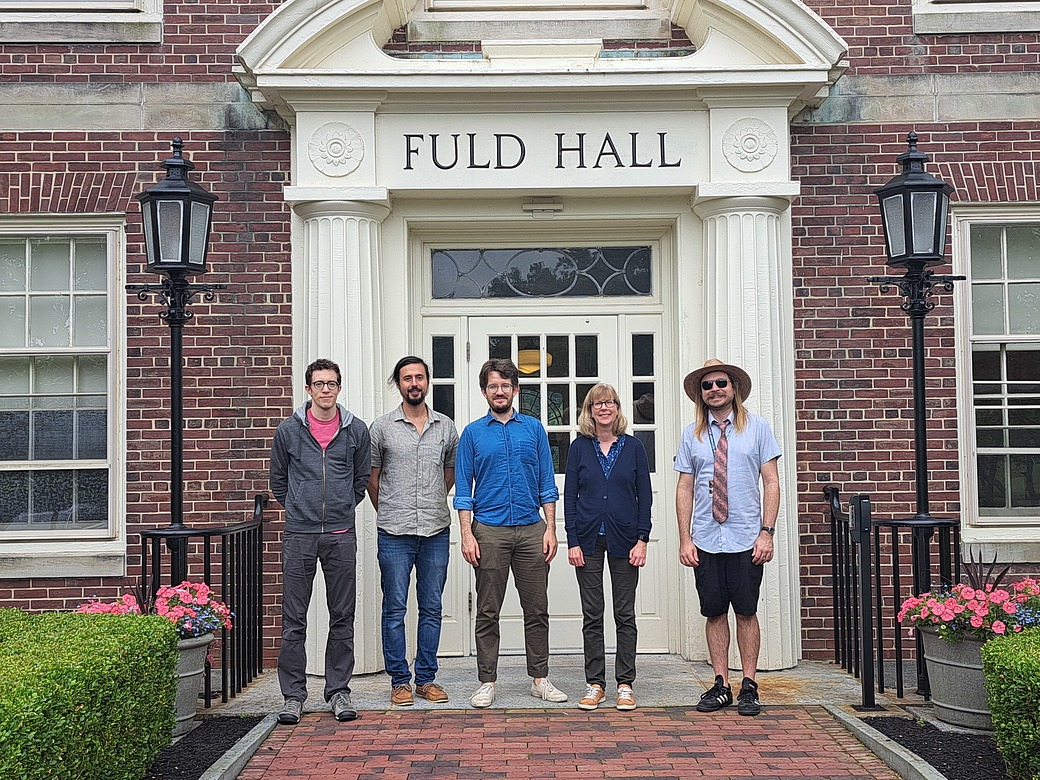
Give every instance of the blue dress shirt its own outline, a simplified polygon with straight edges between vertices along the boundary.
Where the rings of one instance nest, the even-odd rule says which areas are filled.
[[[559,492],[555,482],[553,465],[546,432],[538,420],[515,412],[505,424],[489,413],[467,425],[460,438],[455,463],[455,493],[453,505],[456,510],[470,510],[479,523],[494,526],[520,526],[542,521],[540,506],[559,500]]]

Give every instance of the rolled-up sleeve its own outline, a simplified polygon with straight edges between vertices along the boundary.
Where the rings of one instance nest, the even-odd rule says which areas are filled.
[[[539,469],[539,503],[543,505],[557,501],[559,497],[559,491],[555,481],[554,468],[547,436],[543,428],[538,424],[540,435],[538,439]]]
[[[474,444],[472,434],[468,426],[463,432],[458,443],[455,459],[455,492],[453,500],[453,507],[457,510],[473,511],[474,507],[473,494]]]

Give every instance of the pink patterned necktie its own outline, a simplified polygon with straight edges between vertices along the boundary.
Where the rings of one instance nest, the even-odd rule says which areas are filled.
[[[728,517],[728,439],[726,435],[726,429],[729,424],[729,420],[719,423],[715,423],[719,428],[720,432],[715,454],[712,496],[712,504],[713,518],[720,524],[726,521]]]

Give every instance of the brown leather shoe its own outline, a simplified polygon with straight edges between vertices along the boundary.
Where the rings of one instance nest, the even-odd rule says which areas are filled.
[[[395,706],[412,706],[414,702],[412,691],[410,685],[401,685],[392,687],[391,696],[391,704]]]
[[[432,703],[446,703],[449,699],[448,694],[438,683],[430,682],[416,687],[415,694],[421,697]]]

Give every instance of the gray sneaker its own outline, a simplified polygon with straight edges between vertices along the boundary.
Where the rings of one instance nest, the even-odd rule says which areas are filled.
[[[339,692],[334,695],[331,700],[332,713],[337,721],[351,721],[357,719],[358,715],[357,711],[353,706],[349,694],[343,692]]]
[[[294,725],[299,723],[302,715],[303,706],[303,702],[293,699],[285,698],[283,707],[278,714],[278,723],[288,725]]]

